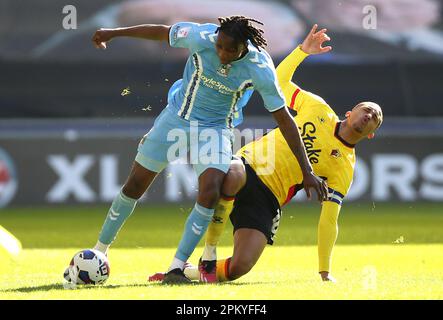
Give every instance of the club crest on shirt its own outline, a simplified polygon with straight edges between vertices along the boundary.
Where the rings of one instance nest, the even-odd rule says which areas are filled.
[[[332,150],[330,155],[335,158],[341,157],[341,154],[339,150],[338,149],[334,149]]]
[[[189,33],[191,28],[189,27],[182,27],[184,28],[180,28],[177,33],[177,38],[185,38],[187,37]]]
[[[224,65],[223,64],[221,65],[220,66],[217,71],[218,74],[224,77],[227,77],[229,73],[231,66],[230,64]]]

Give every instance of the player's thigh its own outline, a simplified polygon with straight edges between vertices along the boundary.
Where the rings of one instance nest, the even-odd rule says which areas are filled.
[[[246,183],[246,173],[244,164],[241,159],[234,156],[231,162],[230,168],[223,181],[222,190],[221,188],[221,193],[226,196],[233,196],[237,194]]]
[[[191,141],[191,162],[193,163],[194,169],[198,177],[199,185],[198,203],[203,206],[209,208],[214,208],[218,202],[224,178],[229,170],[231,164],[232,154],[232,132],[228,130],[223,130],[219,128],[207,128],[199,131],[199,142]]]
[[[230,219],[234,228],[234,232],[241,229],[253,229],[262,233],[267,239],[267,243],[273,245],[273,239],[277,231],[281,215],[281,210],[278,201],[269,189],[258,177],[255,172],[248,164],[245,165],[246,175],[246,182],[242,189],[237,194],[235,198],[234,207],[230,216]]]

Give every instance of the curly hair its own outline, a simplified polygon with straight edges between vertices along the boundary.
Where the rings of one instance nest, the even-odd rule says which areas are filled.
[[[267,45],[267,42],[263,36],[264,31],[254,26],[252,23],[256,23],[263,26],[263,23],[257,20],[250,18],[242,16],[231,16],[229,17],[219,17],[220,26],[216,31],[222,31],[228,35],[234,38],[235,40],[246,44],[248,39],[260,52],[260,47],[263,48]]]

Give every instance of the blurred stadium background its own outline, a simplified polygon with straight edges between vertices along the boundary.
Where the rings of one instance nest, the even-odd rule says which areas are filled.
[[[201,0],[55,1],[0,0],[0,223],[23,239],[25,248],[70,247],[93,245],[64,237],[63,232],[74,232],[67,225],[83,225],[90,208],[101,208],[92,210],[94,228],[86,239],[94,243],[109,204],[124,182],[134,157],[139,139],[147,132],[166,103],[167,92],[171,84],[181,77],[187,53],[161,44],[139,40],[121,39],[111,42],[106,51],[97,51],[90,42],[95,29],[149,23],[171,24],[180,21],[215,22],[218,16],[241,14],[263,20],[269,51],[276,65],[300,42],[313,23],[329,29],[333,48],[332,54],[308,58],[296,72],[294,80],[303,88],[322,96],[340,116],[359,102],[369,100],[378,102],[384,110],[385,120],[375,139],[357,146],[358,161],[352,188],[344,207],[353,202],[345,213],[351,215],[354,209],[377,215],[376,223],[363,219],[361,223],[377,233],[381,226],[403,220],[404,231],[420,224],[420,212],[426,217],[426,225],[411,237],[399,232],[391,236],[405,236],[405,241],[420,243],[441,243],[443,234],[442,216],[443,212],[443,2],[439,0],[308,0],[239,1],[231,0],[207,1]],[[188,210],[196,195],[196,178],[191,168],[184,165],[171,165],[156,181],[135,212],[149,220],[151,203],[164,215]],[[256,93],[244,112],[245,121],[241,128],[274,128],[274,122],[263,106],[260,96]],[[59,231],[62,241],[49,237],[39,242],[36,229],[17,216],[37,219],[38,215],[48,220],[37,225],[57,237],[57,224],[51,225],[55,218],[68,223]],[[77,15],[77,29],[63,29],[63,8],[67,5],[75,6]],[[377,29],[365,29],[362,25],[367,4],[377,8]],[[359,242],[357,229],[354,234],[339,239],[338,243]],[[309,207],[317,204],[305,204],[298,210],[316,213]],[[136,244],[123,239],[116,244],[131,246]],[[149,238],[136,245],[150,247]],[[390,241],[380,236],[375,242]],[[301,194],[294,201],[305,201]],[[311,235],[309,242],[315,243],[315,236]],[[407,221],[409,213],[416,218]]]

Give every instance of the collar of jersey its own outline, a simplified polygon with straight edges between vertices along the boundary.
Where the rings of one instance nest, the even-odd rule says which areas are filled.
[[[340,126],[342,122],[340,121],[339,120],[336,124],[334,134],[335,137],[347,147],[352,148],[356,147],[355,146],[355,144],[351,144],[347,142],[342,138],[339,136],[339,132]]]

